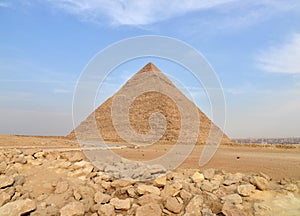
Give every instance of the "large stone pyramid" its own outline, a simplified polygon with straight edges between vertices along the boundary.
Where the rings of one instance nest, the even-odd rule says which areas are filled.
[[[221,143],[227,143],[231,142],[229,138],[193,103],[173,84],[171,80],[158,69],[154,64],[150,62],[146,65],[130,79],[127,82],[117,93],[108,99],[91,114],[76,128],[67,137],[74,139],[80,137],[81,140],[94,141],[99,138],[95,134],[95,121],[98,135],[100,133],[103,140],[109,143],[122,143],[127,144],[130,142],[124,140],[116,130],[116,126],[125,133],[130,130],[134,130],[137,134],[146,135],[153,127],[149,121],[151,114],[159,112],[165,117],[165,126],[156,125],[156,130],[164,129],[164,133],[156,143],[161,144],[175,144],[178,139],[182,125],[181,122],[181,115],[177,105],[173,99],[164,94],[159,90],[169,89],[172,93],[185,107],[184,112],[188,113],[190,108],[195,109],[198,113],[198,117],[200,121],[199,132],[197,132],[197,144],[201,144],[206,142],[209,134],[214,135],[214,133],[222,136]],[[114,101],[118,94],[124,94],[124,91],[134,95],[136,91],[140,92],[147,85],[154,85],[158,91],[146,91],[136,96],[130,105],[127,118],[130,123],[129,127],[123,122],[114,123],[112,116],[113,109],[112,108]],[[117,113],[119,115],[126,115],[126,111]],[[191,124],[195,120],[191,118],[189,120]],[[189,144],[188,138],[183,143]]]

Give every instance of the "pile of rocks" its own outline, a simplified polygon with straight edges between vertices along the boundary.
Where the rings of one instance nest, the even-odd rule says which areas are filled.
[[[142,162],[135,161],[131,161],[123,158],[119,160],[114,160],[110,158],[106,160],[101,160],[104,162],[98,162],[92,163],[97,165],[97,168],[101,171],[111,175],[115,178],[122,178],[132,180],[141,181],[154,179],[162,174],[165,174],[168,170],[163,166],[159,164],[149,165]]]
[[[288,196],[292,203],[298,203],[300,181],[286,179],[276,182],[263,173],[255,174],[228,173],[222,170],[208,169],[203,171],[186,169],[162,174],[164,170],[160,167],[156,167],[157,171],[149,174],[157,175],[153,181],[138,181],[131,179],[115,178],[113,174],[117,173],[115,169],[111,169],[107,164],[100,170],[87,161],[80,152],[69,152],[63,153],[32,150],[22,151],[18,150],[0,151],[0,216],[17,215],[51,215],[72,216],[83,215],[92,216],[103,215],[107,216],[120,215],[152,216],[161,215],[201,215],[205,216],[222,215],[272,215],[275,206],[269,205],[265,202],[264,194],[268,193],[274,196]],[[121,164],[114,164],[113,168]]]

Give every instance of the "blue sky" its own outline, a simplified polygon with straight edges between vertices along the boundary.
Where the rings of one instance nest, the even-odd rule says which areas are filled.
[[[111,44],[126,38],[144,35],[159,35],[173,37],[189,44],[201,52],[212,66],[217,74],[224,89],[227,107],[225,132],[232,137],[281,137],[300,136],[299,128],[300,122],[300,2],[296,0],[279,1],[275,0],[252,1],[248,0],[225,0],[197,1],[190,0],[160,1],[70,0],[0,0],[0,133],[19,134],[62,135],[72,130],[72,99],[76,82],[85,66],[94,55]],[[190,92],[198,106],[210,116],[209,105],[201,87],[197,88],[188,77],[176,71],[176,67],[168,67],[168,63],[160,60],[150,59],[160,68],[167,74],[180,81]],[[123,70],[111,74],[103,94],[98,97],[98,104],[108,97],[149,60],[144,58],[126,66]]]

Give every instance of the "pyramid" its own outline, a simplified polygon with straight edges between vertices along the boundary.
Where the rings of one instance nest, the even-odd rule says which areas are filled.
[[[145,136],[151,132],[155,132],[163,130],[165,132],[153,143],[164,144],[175,144],[181,135],[183,113],[180,113],[180,109],[174,98],[184,106],[183,112],[187,119],[185,125],[193,124],[195,118],[187,115],[195,109],[200,122],[196,135],[196,144],[205,144],[210,133],[212,137],[216,134],[222,136],[221,143],[231,143],[230,139],[190,100],[173,84],[171,80],[156,67],[153,63],[149,62],[123,85],[123,87],[101,105],[73,130],[67,137],[73,139],[80,137],[81,140],[94,141],[99,139],[99,132],[104,142],[111,143],[132,144],[130,139],[126,139],[118,133],[121,131],[124,136],[132,134],[131,129],[138,135]],[[125,97],[128,95],[134,95],[126,113],[125,104],[114,105],[120,95]],[[165,122],[161,124],[159,118],[156,124],[151,124],[151,118],[153,113],[159,113],[163,115]],[[122,117],[127,115],[127,119],[119,120],[117,122],[112,118],[112,114]],[[189,140],[189,131],[187,128],[184,143],[187,144],[193,139]],[[140,140],[138,141],[132,138],[133,142],[143,142]],[[172,94],[172,97],[169,97],[168,93]],[[156,90],[151,90],[154,86]],[[169,91],[166,94],[166,88]],[[117,108],[117,112],[113,111]]]

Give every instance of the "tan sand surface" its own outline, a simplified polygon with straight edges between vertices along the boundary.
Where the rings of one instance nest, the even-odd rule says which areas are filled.
[[[285,146],[266,145],[268,146],[234,144],[232,145],[221,145],[212,159],[203,167],[199,167],[199,158],[203,149],[203,146],[196,146],[193,151],[185,161],[179,168],[198,168],[203,169],[212,168],[223,169],[230,172],[257,173],[262,172],[268,174],[274,179],[291,178],[300,179],[300,147],[295,145],[293,146]],[[0,135],[0,149],[7,148],[19,148],[23,149],[30,148],[36,148],[48,150],[69,151],[80,150],[79,146],[75,141],[66,139],[63,137],[34,137],[26,136]],[[114,150],[114,152],[129,159],[138,160],[146,160],[153,159],[166,153],[172,146],[164,145],[154,145],[156,146],[142,147],[137,149],[129,148]]]

